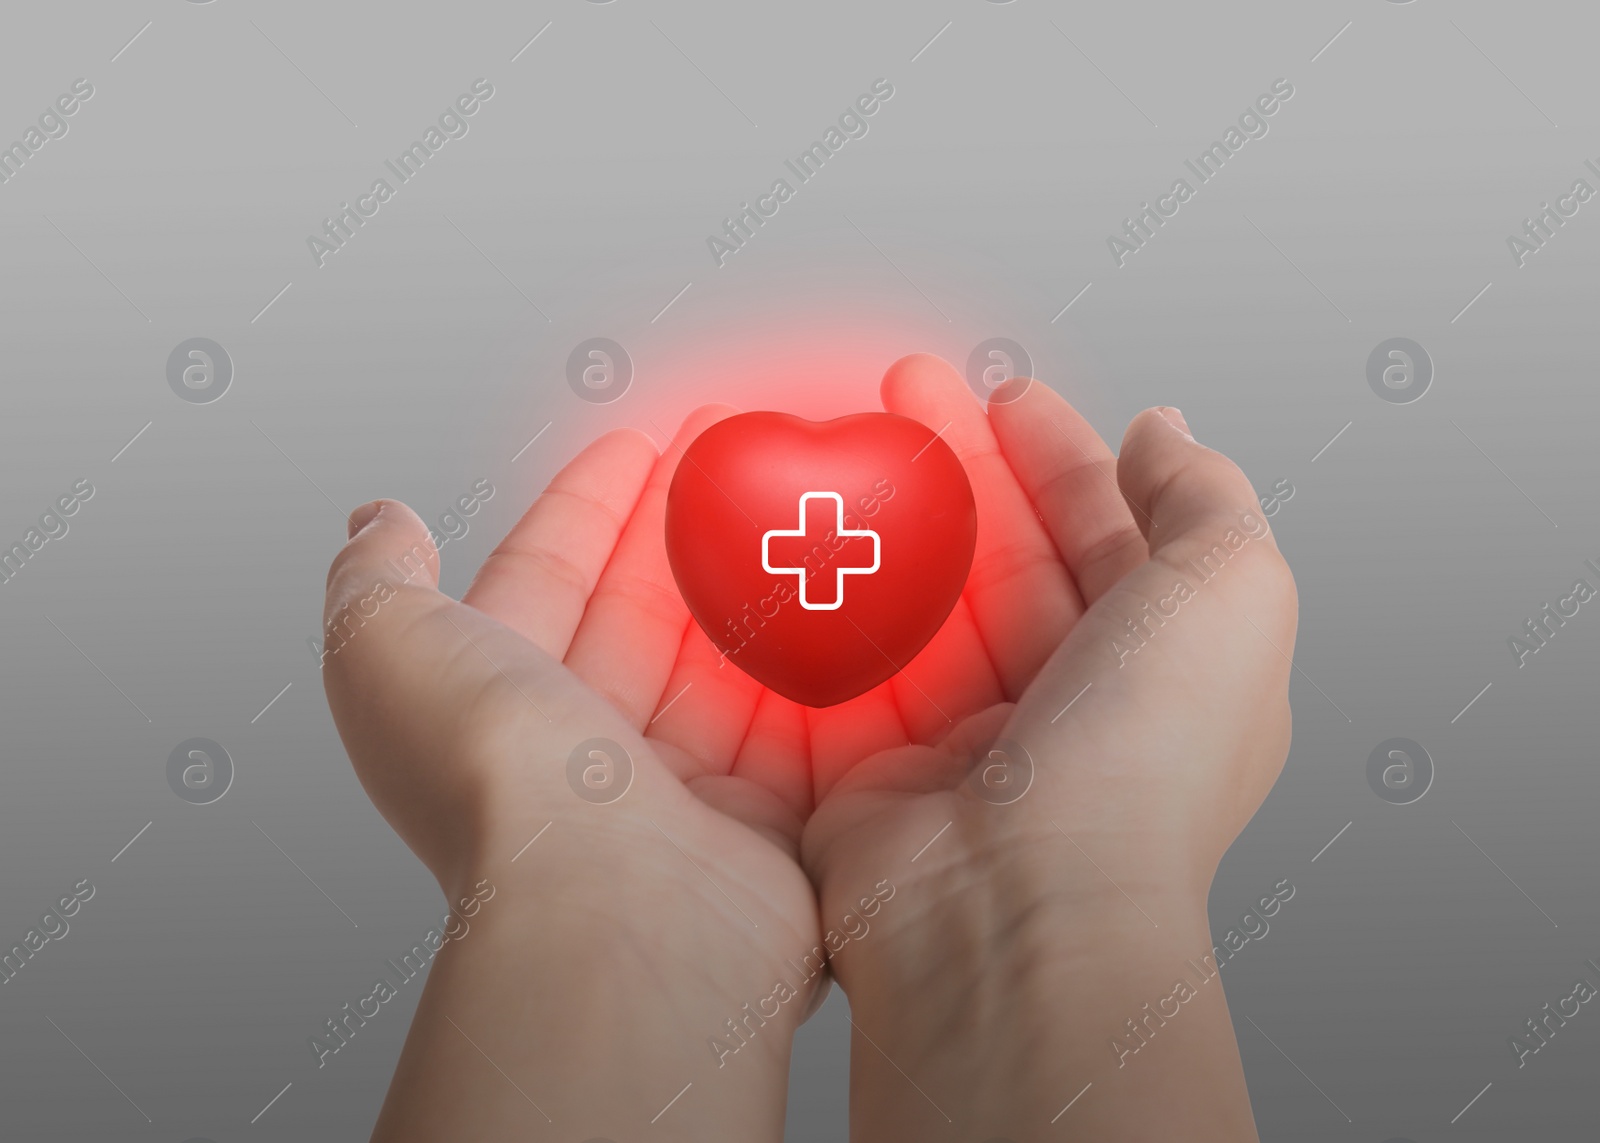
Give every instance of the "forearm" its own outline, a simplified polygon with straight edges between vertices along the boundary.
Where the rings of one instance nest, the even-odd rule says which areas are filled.
[[[627,889],[541,891],[509,884],[483,908],[465,935],[447,943],[435,959],[373,1138],[378,1143],[449,1140],[633,1138],[754,1143],[781,1141],[790,1046],[798,1012],[756,1027],[735,1057],[719,1059],[707,1042],[731,1018],[741,1018],[741,1004],[770,990],[766,966],[738,964],[738,938],[707,924],[641,931],[619,919],[645,903],[617,900]]]
[[[1050,906],[969,911],[973,924],[939,924],[939,949],[883,948],[848,981],[856,1026],[852,1052],[852,1137],[855,1143],[971,1139],[1133,1141],[1182,1139],[1205,1143],[1237,1143],[1257,1138],[1230,1018],[1214,964],[1203,903],[1151,902],[1160,917],[1159,927],[1118,894],[1096,912],[1067,911],[1057,920]]]

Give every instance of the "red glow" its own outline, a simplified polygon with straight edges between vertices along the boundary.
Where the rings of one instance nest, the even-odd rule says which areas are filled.
[[[831,706],[864,693],[894,675],[932,639],[959,598],[973,557],[977,524],[972,492],[960,462],[942,440],[918,422],[885,413],[856,414],[819,424],[781,413],[761,412],[727,418],[701,434],[686,450],[669,490],[666,521],[667,551],[678,586],[693,616],[728,660],[774,691],[811,707]],[[802,512],[803,497],[818,493],[835,498]],[[802,536],[773,536],[764,553],[763,536],[781,530],[804,532]]]

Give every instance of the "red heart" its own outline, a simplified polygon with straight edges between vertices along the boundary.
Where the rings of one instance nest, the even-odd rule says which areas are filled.
[[[686,448],[669,489],[665,525],[667,554],[677,585],[693,616],[727,660],[772,690],[807,706],[828,707],[863,693],[897,673],[928,643],[955,605],[966,581],[975,547],[977,510],[963,466],[943,440],[919,422],[887,413],[856,414],[821,423],[770,411],[727,417],[702,433]]]

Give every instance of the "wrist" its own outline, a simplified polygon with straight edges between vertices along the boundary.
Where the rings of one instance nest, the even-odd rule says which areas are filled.
[[[551,1119],[565,1138],[632,1138],[648,1128],[655,1138],[753,1142],[781,1139],[791,1040],[810,1000],[809,991],[762,1013],[760,1002],[772,994],[774,971],[758,943],[768,929],[741,934],[709,907],[690,864],[685,878],[663,877],[625,852],[557,825],[512,863],[508,854],[450,880],[447,894],[477,902],[437,953],[376,1137],[387,1141],[451,1137],[448,1116],[465,1107],[509,1137]],[[449,1071],[448,1105],[426,1099]],[[712,1039],[733,1046],[720,1054]]]
[[[1095,1109],[1073,1126],[1087,1138],[1120,1139],[1160,1137],[1163,1125],[1138,1109],[1167,1089],[1181,1088],[1197,1113],[1235,1133],[1215,1138],[1253,1139],[1246,1096],[1211,942],[1204,894],[1190,885],[1117,886],[1096,872],[1100,885],[1062,875],[1060,854],[1043,850],[1048,865],[1030,858],[974,874],[970,864],[931,868],[902,886],[867,940],[839,952],[834,970],[850,998],[857,1036],[853,1052],[854,1136],[864,1141],[899,1138],[910,1123],[917,1138],[1036,1137],[1078,1092],[1096,1091]]]
[[[1002,988],[1009,981],[1055,971],[1064,963],[1084,968],[1103,958],[1116,960],[1124,949],[1189,942],[1200,952],[1210,952],[1206,903],[1210,876],[1169,876],[1162,863],[1118,861],[1099,852],[1112,846],[1087,839],[1082,844],[1101,856],[1092,858],[1049,824],[1029,835],[952,845],[947,860],[928,853],[912,876],[896,876],[894,903],[884,905],[868,939],[850,944],[836,955],[835,973],[848,989],[862,983],[874,993],[939,995],[947,980],[969,985],[971,977]]]

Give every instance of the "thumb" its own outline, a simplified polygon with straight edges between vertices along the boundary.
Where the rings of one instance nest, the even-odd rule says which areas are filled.
[[[443,613],[451,601],[437,590],[439,555],[426,526],[412,510],[398,501],[380,500],[359,507],[349,516],[349,540],[330,563],[324,610],[323,682],[332,713],[351,759],[366,784],[366,762],[386,754],[421,730],[422,716],[436,704],[438,668],[442,651],[448,659]]]
[[[1249,527],[1258,532],[1267,531],[1251,485],[1241,470],[1227,457],[1196,442],[1180,410],[1168,406],[1143,410],[1129,425],[1118,460],[1117,475],[1122,492],[1133,505],[1138,524],[1147,541],[1152,557],[1161,549],[1184,544],[1184,539],[1209,523],[1238,526],[1243,515],[1255,518]]]
[[[331,658],[337,656],[342,676],[355,660],[371,660],[369,644],[387,642],[392,634],[394,613],[439,607],[446,601],[437,591],[439,558],[431,536],[420,518],[402,502],[380,499],[357,508],[348,519],[349,540],[332,561],[326,580],[323,665],[326,673]]]
[[[414,585],[437,590],[439,559],[430,532],[416,513],[400,501],[376,500],[356,508],[348,518],[348,542],[331,564],[327,578],[327,595],[324,616],[325,627],[378,583]]]
[[[389,798],[398,790],[436,786],[439,769],[469,754],[487,726],[505,725],[493,716],[521,706],[541,725],[548,719],[534,712],[535,677],[547,675],[552,662],[514,632],[438,591],[439,556],[424,522],[399,501],[381,500],[357,509],[350,517],[351,538],[334,559],[328,573],[324,628],[323,679],[332,715],[357,773],[380,810],[390,815]],[[498,703],[506,710],[487,710]]]
[[[1293,636],[1296,610],[1294,583],[1247,478],[1233,460],[1196,442],[1180,410],[1160,406],[1140,413],[1127,428],[1118,462],[1118,481],[1148,542],[1152,564],[1209,583],[1223,567],[1240,571],[1225,577],[1225,593],[1248,608],[1263,633],[1281,647]]]

